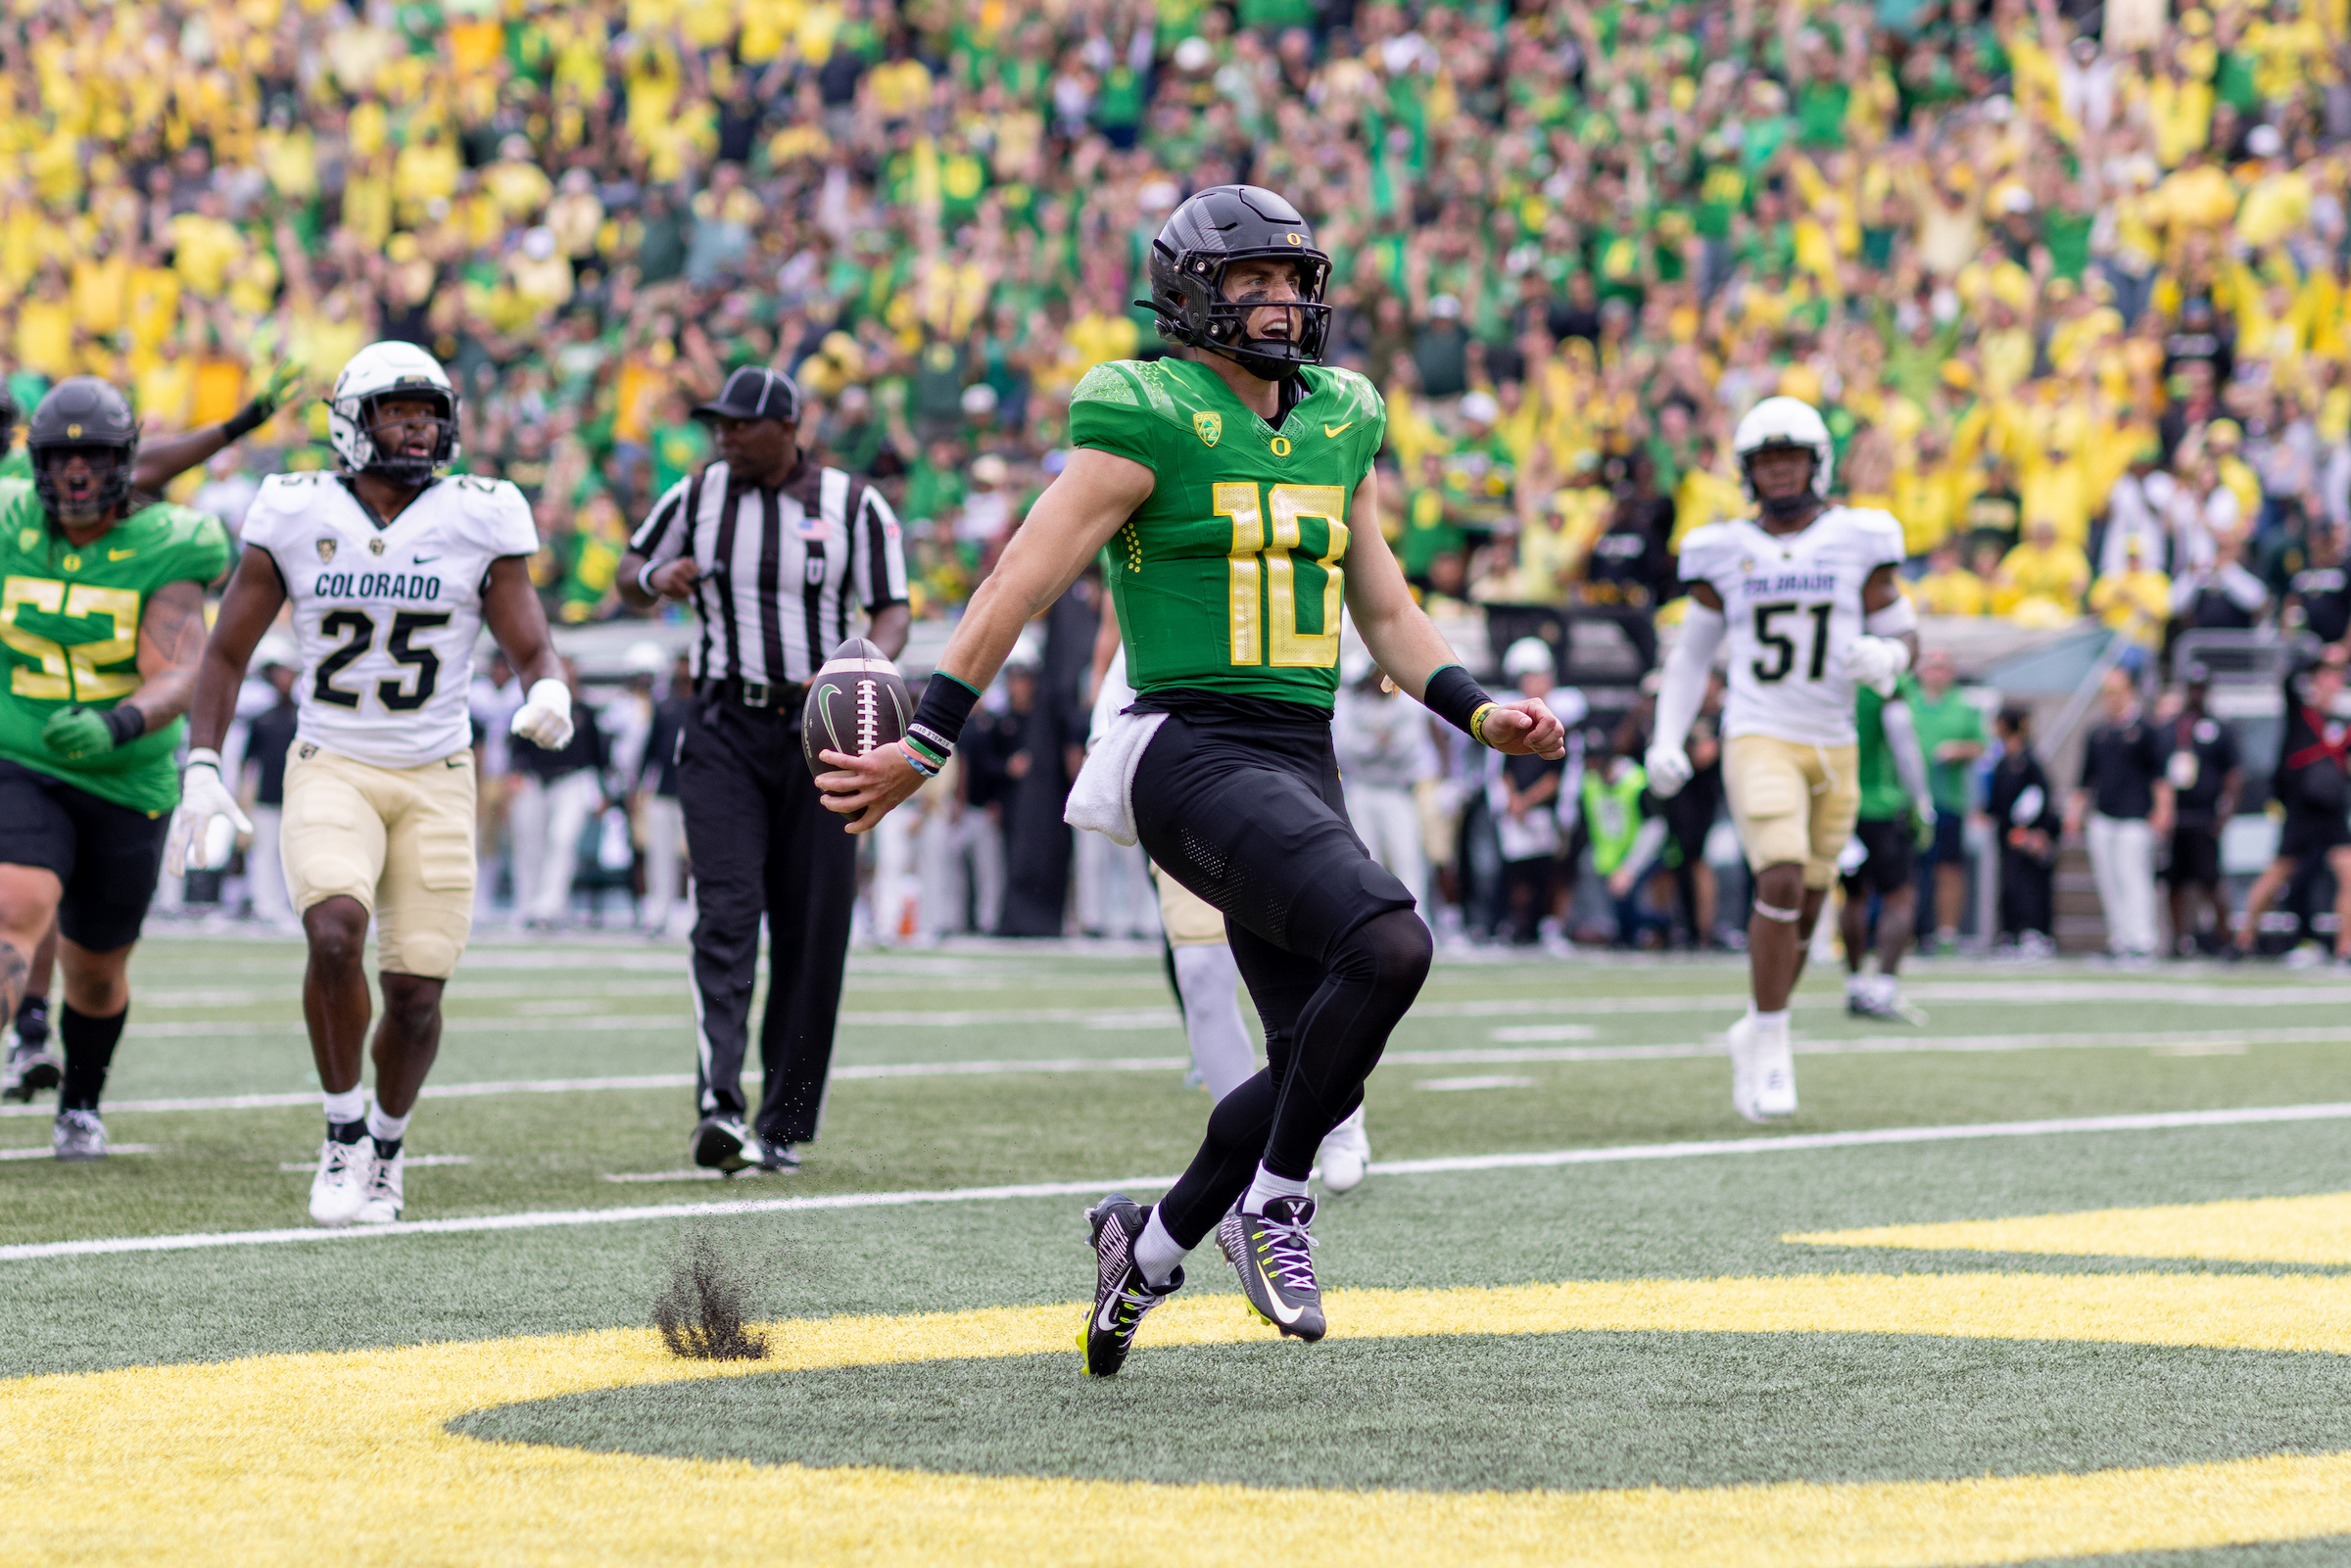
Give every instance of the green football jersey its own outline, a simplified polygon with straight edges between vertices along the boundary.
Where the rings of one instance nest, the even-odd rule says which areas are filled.
[[[100,756],[69,763],[43,743],[42,728],[55,713],[72,704],[106,710],[139,688],[138,628],[148,595],[174,582],[211,583],[228,567],[231,551],[225,528],[214,517],[166,502],[148,506],[85,546],[75,546],[51,532],[28,484],[0,480],[0,757],[60,778],[103,798],[158,816],[178,803],[178,776],[173,759],[185,725],[177,720]]]
[[[1859,819],[1869,821],[1893,821],[1904,819],[1913,809],[1912,798],[1900,780],[1881,718],[1888,699],[1866,686],[1856,688],[1857,776],[1860,788]],[[1898,679],[1895,699],[1915,702],[1918,694],[1915,679],[1906,674]]]
[[[1277,428],[1241,403],[1211,368],[1165,357],[1155,361],[1110,361],[1090,369],[1072,395],[1070,444],[1122,455],[1154,471],[1155,491],[1111,541],[1109,582],[1126,646],[1129,679],[1139,694],[1174,689],[1203,689],[1331,709],[1337,686],[1349,504],[1384,440],[1385,406],[1370,383],[1359,373],[1312,366],[1299,372],[1304,395]]]
[[[4,455],[0,455],[0,481],[11,480],[29,482],[33,476],[27,449],[22,446],[13,446]]]

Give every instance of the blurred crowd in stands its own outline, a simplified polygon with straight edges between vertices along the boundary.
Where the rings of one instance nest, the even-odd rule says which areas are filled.
[[[1334,358],[1369,374],[1389,400],[1386,518],[1411,579],[1436,611],[1490,617],[1497,661],[1529,625],[1519,607],[1614,623],[1641,668],[1674,612],[1673,543],[1744,504],[1727,432],[1757,398],[1787,392],[1820,404],[1837,439],[1841,494],[1901,519],[1922,612],[2054,628],[2094,616],[2153,661],[2183,629],[2271,627],[2339,642],[2351,626],[2343,543],[2351,518],[2351,54],[2345,0],[1734,0],[1634,4],[1598,0],[16,0],[0,27],[0,355],[20,407],[73,371],[117,378],[159,429],[223,417],[268,361],[298,358],[320,384],[363,342],[401,337],[440,356],[464,393],[462,467],[522,486],[547,542],[534,572],[561,623],[614,619],[613,567],[648,500],[709,453],[689,408],[742,363],[788,368],[811,399],[802,441],[885,487],[908,528],[919,617],[950,617],[1060,461],[1068,389],[1099,360],[1159,352],[1137,280],[1151,235],[1188,189],[1246,179],[1289,194],[1336,260]],[[260,470],[327,464],[322,408],[308,405],[186,483],[233,525]],[[1001,817],[1066,780],[1073,735],[1006,721],[1005,776],[975,784]],[[1083,704],[1082,626],[1038,652],[1036,712]],[[1461,777],[1456,792],[1524,818],[1520,784]],[[1573,815],[1587,834],[1610,803],[1598,755]]]

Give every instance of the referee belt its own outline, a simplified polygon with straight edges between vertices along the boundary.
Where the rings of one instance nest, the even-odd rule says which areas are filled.
[[[756,709],[771,711],[791,711],[801,705],[806,689],[806,683],[770,683],[731,678],[702,682],[698,692],[706,699],[718,699]]]

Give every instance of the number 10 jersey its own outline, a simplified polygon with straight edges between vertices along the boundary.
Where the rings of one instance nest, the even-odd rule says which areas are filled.
[[[1680,557],[1680,579],[1712,587],[1722,602],[1728,630],[1728,693],[1723,730],[1724,736],[1764,735],[1795,742],[1830,746],[1855,743],[1855,685],[1844,667],[1844,653],[1863,631],[1863,589],[1877,568],[1905,558],[1900,525],[1885,510],[1831,506],[1798,534],[1774,535],[1750,518],[1696,528],[1684,541]]]
[[[472,743],[468,700],[472,657],[482,627],[482,592],[495,559],[534,554],[540,546],[527,501],[511,483],[465,477],[437,479],[381,529],[342,477],[323,473],[275,474],[264,482],[243,524],[243,543],[268,551],[287,591],[300,656],[298,740],[354,760],[395,770],[416,767],[464,751]]]

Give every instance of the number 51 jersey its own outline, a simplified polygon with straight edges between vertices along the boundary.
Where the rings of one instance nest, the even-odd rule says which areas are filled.
[[[1773,535],[1749,518],[1699,527],[1685,538],[1679,561],[1682,582],[1709,584],[1722,601],[1728,632],[1728,691],[1723,735],[1762,735],[1805,744],[1843,745],[1855,743],[1855,684],[1844,668],[1843,653],[1863,631],[1862,591],[1872,572],[1904,559],[1903,532],[1895,518],[1883,510],[1831,506],[1798,534]]]
[[[541,547],[527,502],[511,483],[459,476],[436,480],[381,528],[343,478],[324,472],[269,476],[246,516],[242,542],[268,551],[287,590],[302,665],[297,681],[298,739],[344,757],[385,768],[413,768],[464,751],[472,741],[467,693],[472,656],[482,626],[482,594],[492,563],[503,556],[528,556]]]

